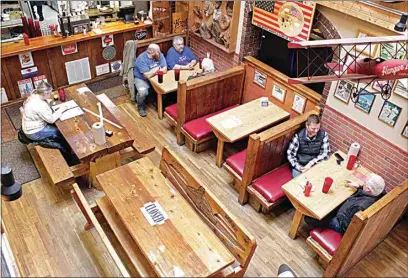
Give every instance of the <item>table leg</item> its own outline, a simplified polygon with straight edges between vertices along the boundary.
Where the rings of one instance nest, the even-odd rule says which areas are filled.
[[[297,234],[297,232],[303,219],[304,215],[298,210],[296,210],[292,223],[290,228],[289,235],[290,238],[295,239]]]
[[[96,159],[95,162],[90,162],[90,167],[89,178],[90,184],[92,184],[96,189],[101,190],[100,186],[96,179],[96,176],[101,173],[111,170],[120,166],[121,164],[120,154],[119,152],[115,152]]]
[[[163,118],[163,98],[162,94],[157,93],[157,104],[158,114],[158,118],[161,119]]]
[[[219,167],[221,167],[223,162],[223,154],[224,144],[225,142],[219,138],[218,141],[217,145],[216,160],[216,165]]]

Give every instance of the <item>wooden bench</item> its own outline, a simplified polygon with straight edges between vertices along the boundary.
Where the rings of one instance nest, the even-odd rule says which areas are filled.
[[[317,254],[317,258],[325,268],[324,277],[331,277],[344,276],[346,272],[367,255],[373,249],[382,242],[406,210],[408,203],[408,179],[390,191],[383,197],[364,211],[360,211],[354,215],[351,222],[343,236],[330,229],[315,229],[311,231],[311,236],[309,236],[306,242]]]
[[[50,181],[53,185],[60,186],[69,185],[75,183],[74,175],[61,153],[58,149],[46,148],[39,146],[28,145],[28,148],[33,159],[42,177]]]
[[[177,119],[171,119],[172,122],[176,124],[177,143],[180,145],[185,142],[188,148],[196,152],[202,151],[210,144],[210,140],[215,138],[211,128],[204,120],[210,116],[215,115],[240,104],[243,90],[243,85],[245,70],[243,66],[237,66],[222,72],[214,73],[187,81],[180,81],[178,86],[177,97],[178,101],[177,106]],[[170,117],[168,110],[165,116]]]
[[[255,251],[256,245],[255,239],[251,236],[241,224],[236,221],[234,216],[229,213],[216,198],[202,183],[198,177],[171,151],[166,146],[163,150],[160,166],[162,173],[187,201],[236,259],[235,263],[228,267],[219,271],[215,276],[220,277],[243,276]],[[94,227],[101,236],[102,240],[121,272],[125,277],[129,277],[130,273],[114,249],[111,242],[102,228],[100,222],[106,221],[119,241],[129,259],[136,270],[135,276],[148,277],[156,276],[151,266],[139,249],[121,220],[116,213],[107,196],[97,200],[95,205],[90,206],[84,197],[78,186],[75,183],[72,193],[74,199],[87,220],[86,229]]]
[[[292,178],[289,165],[287,164],[286,151],[290,141],[296,132],[303,128],[307,119],[310,114],[318,114],[319,109],[316,106],[316,110],[310,111],[295,117],[258,134],[250,135],[247,149],[227,159],[224,168],[230,173],[233,178],[233,186],[239,193],[239,202],[242,204],[248,203],[248,198],[251,205],[255,210],[267,213],[276,205],[286,198],[280,187]],[[268,186],[269,181],[273,181],[272,186]],[[265,196],[268,196],[268,201]]]

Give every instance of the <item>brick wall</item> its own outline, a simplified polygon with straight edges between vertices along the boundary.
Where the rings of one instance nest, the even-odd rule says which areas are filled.
[[[216,68],[217,70],[222,71],[237,65],[242,61],[243,57],[248,55],[257,57],[259,53],[261,40],[261,29],[251,24],[252,16],[252,6],[254,1],[244,1],[240,3],[245,5],[245,10],[243,20],[243,25],[241,37],[241,41],[239,42],[240,46],[240,54],[229,54],[209,43],[205,40],[193,34],[190,34],[190,46],[197,57],[205,57],[206,53],[210,52]]]
[[[339,150],[347,154],[350,144],[357,141],[361,146],[360,152],[358,156],[362,165],[373,172],[378,174],[385,179],[387,191],[395,187],[408,178],[408,153],[379,136],[341,113],[326,105],[322,117],[322,126],[329,134],[330,141],[333,152]]]

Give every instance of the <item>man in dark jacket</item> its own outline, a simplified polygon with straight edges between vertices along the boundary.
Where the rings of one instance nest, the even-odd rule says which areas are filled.
[[[366,210],[368,208],[387,193],[384,191],[385,185],[383,178],[375,174],[370,174],[367,179],[363,187],[361,187],[356,183],[351,181],[347,181],[348,186],[357,188],[358,190],[343,203],[338,210],[330,214],[320,221],[309,217],[305,217],[305,222],[311,226],[329,228],[339,233],[344,234],[352,219],[355,213]]]
[[[318,115],[313,114],[308,117],[306,124],[306,128],[303,129],[293,137],[291,142],[287,151],[287,158],[292,168],[292,176],[295,177],[306,171],[320,161],[328,159],[330,154],[330,148],[328,135],[325,131],[320,129],[320,119]]]

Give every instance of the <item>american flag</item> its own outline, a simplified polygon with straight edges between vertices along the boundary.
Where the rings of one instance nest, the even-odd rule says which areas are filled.
[[[291,41],[305,41],[309,40],[310,33],[312,26],[315,8],[315,4],[309,1],[298,1],[294,2],[280,1],[256,1],[254,5],[252,24],[253,24],[267,31]],[[279,19],[279,15],[281,8],[286,10],[285,12],[295,18],[301,18],[303,13],[303,27],[299,34],[292,36],[287,31],[289,30],[282,29]],[[285,7],[281,7],[285,4]]]

